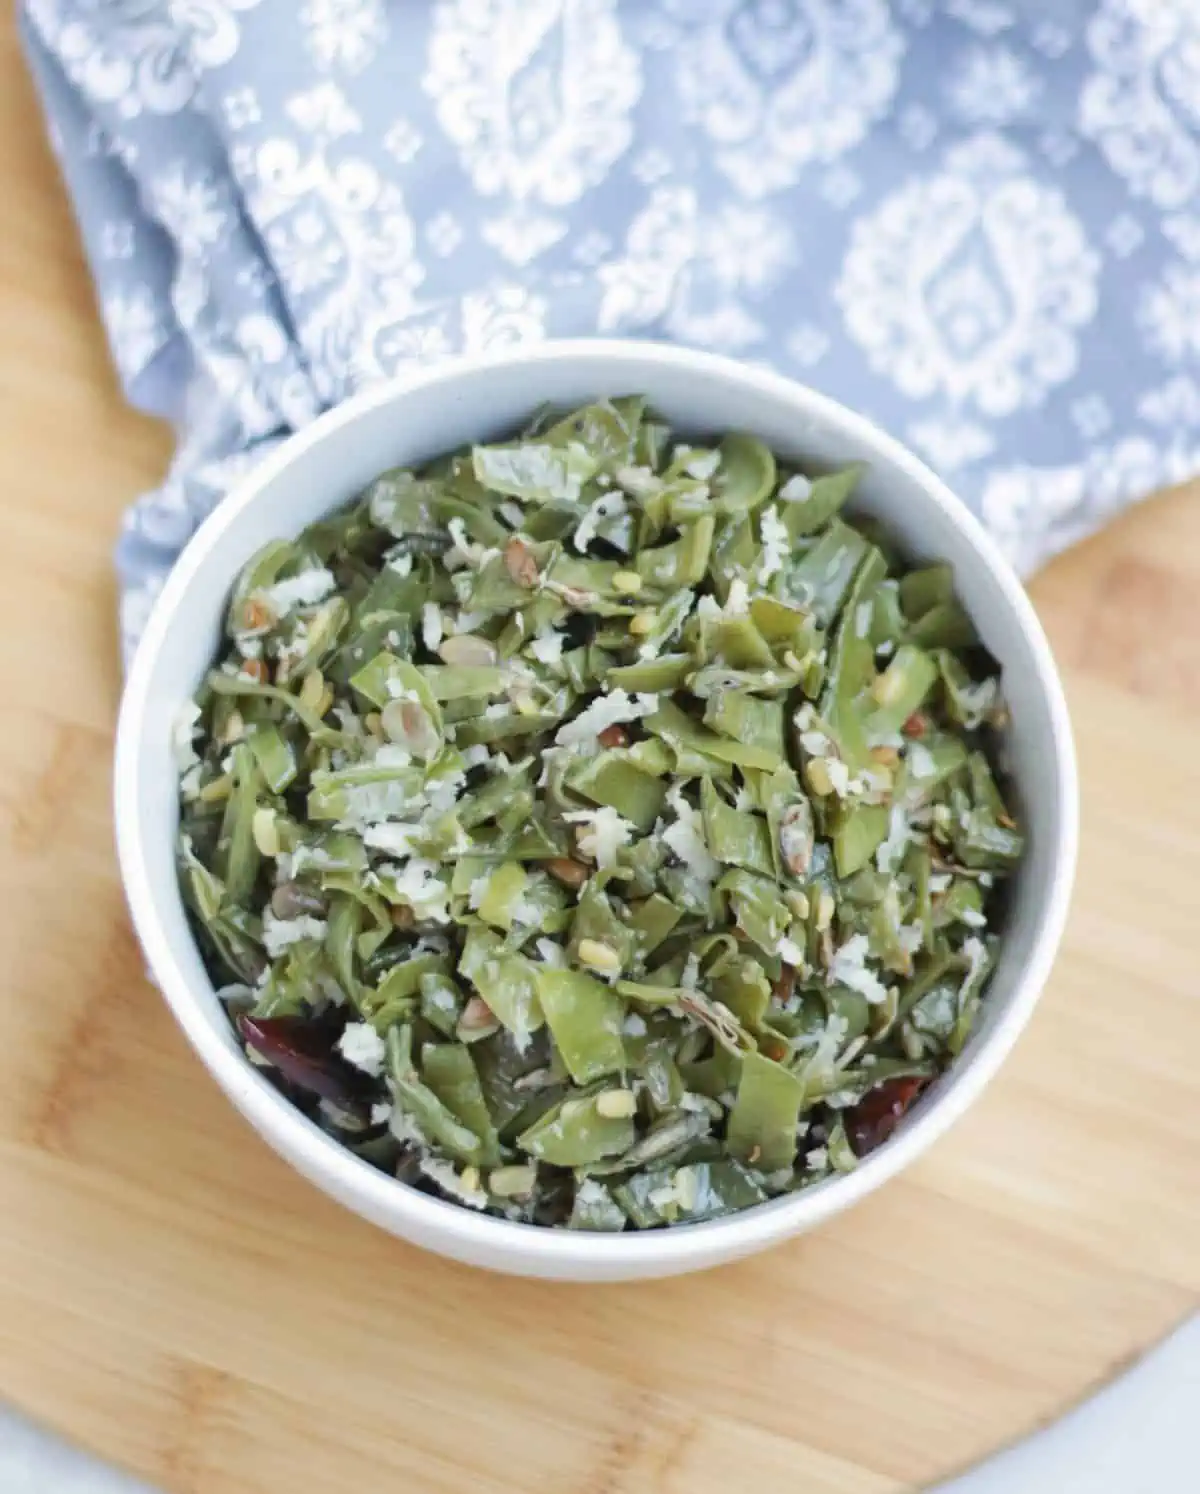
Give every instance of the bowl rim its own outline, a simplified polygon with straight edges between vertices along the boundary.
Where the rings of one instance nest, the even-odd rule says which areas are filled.
[[[529,1274],[632,1277],[685,1270],[748,1254],[829,1219],[897,1175],[957,1121],[993,1078],[1029,1020],[1061,943],[1073,884],[1078,846],[1078,777],[1073,735],[1060,678],[1044,631],[1016,574],[975,515],[922,460],[866,417],[797,380],[721,355],[637,339],[556,339],[452,359],[377,384],[332,408],[285,440],[232,488],[197,529],[163,584],[131,664],[120,704],[113,772],[115,827],[119,866],[132,921],[152,974],[187,1039],[226,1094],[269,1144],[322,1189],[381,1226],[457,1257]],[[461,378],[516,365],[570,363],[583,359],[596,363],[634,359],[649,368],[698,371],[794,406],[798,413],[838,430],[881,462],[908,475],[964,536],[989,573],[1022,634],[1051,723],[1053,793],[1059,808],[1057,834],[1049,848],[1049,890],[1006,1008],[983,1041],[931,1101],[853,1171],[727,1217],[661,1231],[607,1234],[555,1230],[502,1220],[420,1192],[372,1167],[325,1133],[250,1066],[236,1046],[223,1040],[203,1009],[203,999],[179,965],[158,910],[164,893],[151,878],[143,851],[147,835],[138,792],[150,686],[162,645],[185,611],[191,586],[222,537],[276,480],[333,432],[418,388],[453,387]]]

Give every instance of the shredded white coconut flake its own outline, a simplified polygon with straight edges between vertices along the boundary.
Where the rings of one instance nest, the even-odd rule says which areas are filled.
[[[846,797],[851,793],[854,786],[852,782],[848,767],[840,759],[829,757],[824,760],[829,779],[835,793],[840,797]]]
[[[964,985],[965,989],[973,988],[986,964],[987,958],[987,951],[981,940],[973,935],[964,940],[962,947],[962,952],[968,960],[968,971]]]
[[[919,921],[907,924],[903,924],[899,927],[897,937],[901,948],[909,955],[913,955],[921,948],[924,938],[924,930]]]
[[[790,536],[786,525],[780,517],[777,507],[772,503],[763,510],[760,518],[762,547],[762,558],[757,570],[757,579],[760,585],[766,585],[774,575],[783,570],[788,558],[791,546]]]
[[[567,962],[565,953],[561,946],[551,939],[542,937],[535,940],[535,947],[543,963],[548,966],[558,968],[565,966]]]
[[[388,568],[403,578],[409,577],[413,568],[413,556],[409,553],[405,553],[395,557],[388,562]]]
[[[802,474],[795,474],[786,481],[779,489],[778,498],[786,502],[801,502],[808,499],[812,491],[812,481]]]
[[[297,607],[316,605],[327,597],[336,587],[336,581],[332,573],[324,567],[313,567],[292,578],[277,582],[260,593],[278,618],[283,618]]]
[[[269,956],[275,959],[291,946],[308,939],[323,940],[327,931],[325,920],[309,916],[302,916],[287,920],[277,918],[268,907],[263,918],[263,943]]]
[[[611,725],[633,721],[653,713],[658,707],[658,696],[653,694],[638,694],[632,697],[622,688],[617,688],[596,699],[575,718],[558,729],[554,741],[561,746],[585,745],[595,746],[599,734]]]
[[[441,609],[436,602],[430,601],[423,604],[421,617],[422,639],[426,648],[431,652],[436,651],[444,635],[444,627]]]
[[[622,1025],[622,1031],[624,1035],[632,1037],[640,1037],[646,1035],[647,1029],[645,1021],[638,1013],[629,1013],[625,1018]]]
[[[907,817],[901,804],[893,803],[890,810],[887,837],[876,850],[876,863],[879,870],[886,874],[893,872],[899,865],[904,855],[909,839],[909,829]]]
[[[438,878],[436,864],[430,861],[414,858],[402,866],[390,864],[383,869],[395,878],[395,892],[398,899],[408,904],[419,919],[428,919],[438,923],[450,922],[447,905],[450,893],[449,887]]]
[[[887,993],[886,987],[876,974],[869,969],[867,962],[869,944],[867,936],[861,933],[854,935],[835,952],[828,971],[828,983],[843,985],[860,993],[870,1002],[879,1003],[886,999]]]
[[[749,596],[748,586],[745,580],[739,576],[733,578],[730,584],[728,596],[723,611],[726,616],[742,616],[748,612]]]
[[[471,540],[467,533],[464,521],[457,517],[449,520],[447,527],[453,543],[443,556],[443,563],[449,569],[468,567],[474,569],[480,569],[491,559],[499,554],[497,550],[484,546]]]
[[[411,754],[398,744],[390,743],[381,743],[376,749],[371,759],[373,766],[397,769],[402,769],[409,766],[412,760]]]
[[[937,772],[936,762],[928,748],[919,742],[913,742],[908,750],[907,759],[909,767],[914,778],[918,780],[927,780],[936,776]]]
[[[455,768],[443,772],[427,781],[424,788],[424,798],[432,812],[443,815],[453,808],[466,781],[465,772]]]
[[[715,475],[721,464],[721,452],[715,448],[710,450],[698,450],[689,455],[683,469],[687,475],[699,481],[707,481]]]
[[[373,1104],[370,1111],[370,1121],[373,1126],[384,1125],[390,1121],[392,1113],[392,1104],[387,1101],[380,1101]]]
[[[825,757],[831,754],[833,750],[833,744],[831,740],[825,733],[815,730],[807,730],[800,733],[799,740],[805,751],[812,757]]]
[[[456,1001],[453,991],[445,986],[434,986],[427,994],[423,992],[423,998],[434,1010],[446,1015],[456,1013]]]
[[[411,796],[404,782],[397,780],[349,785],[343,791],[344,812],[338,826],[343,828],[360,829],[367,825],[380,823],[403,813],[411,805]]]
[[[668,792],[666,802],[676,815],[675,822],[662,831],[662,840],[684,865],[690,873],[702,882],[711,885],[720,873],[720,865],[710,853],[704,835],[701,814],[684,799],[681,787],[677,783]]]
[[[475,633],[489,617],[486,613],[461,610],[456,614],[445,615],[444,619],[448,633],[454,634],[465,633]]]
[[[556,665],[561,662],[566,636],[563,632],[544,626],[528,645],[528,652],[541,663],[549,667]]]
[[[797,968],[802,968],[805,964],[805,952],[791,937],[783,936],[776,945],[776,952],[785,963]]]
[[[414,840],[419,839],[421,834],[421,826],[416,824],[405,824],[394,822],[385,822],[365,826],[362,836],[364,843],[369,847],[380,850],[391,856],[404,857],[412,854]]]
[[[573,546],[581,554],[596,536],[599,525],[607,520],[618,518],[626,512],[626,500],[622,493],[615,491],[610,491],[597,499],[591,504],[577,526],[573,538]]]
[[[583,826],[578,842],[580,851],[586,856],[594,860],[599,868],[608,869],[615,865],[618,851],[630,841],[634,826],[610,806],[601,806],[594,810],[570,811],[563,816],[566,821]]]
[[[336,1045],[349,1064],[376,1078],[382,1073],[385,1055],[385,1042],[372,1025],[366,1022],[348,1023]]]

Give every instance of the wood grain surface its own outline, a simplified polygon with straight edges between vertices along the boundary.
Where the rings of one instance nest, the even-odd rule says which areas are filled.
[[[513,1494],[714,1494],[731,1489],[837,1494],[895,1494],[945,1474],[1052,1417],[1194,1310],[1200,1297],[1200,907],[1200,488],[1155,499],[1049,568],[1031,587],[1065,670],[1081,754],[1085,804],[1081,874],[1065,950],[1031,1031],[980,1106],[910,1174],[825,1230],[745,1264],[664,1284],[584,1289],[494,1279],[410,1250],[336,1208],[274,1158],[221,1099],[142,975],[113,863],[108,784],[117,675],[110,553],[121,507],[163,469],[167,436],[125,410],[108,367],[72,225],[6,20],[0,30],[0,473],[0,659],[6,695],[0,766],[0,1395],[175,1494],[509,1491]]]

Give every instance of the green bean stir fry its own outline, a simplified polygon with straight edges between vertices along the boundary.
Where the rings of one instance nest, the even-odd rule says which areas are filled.
[[[522,436],[380,475],[353,505],[256,554],[233,588],[222,655],[175,729],[181,780],[180,874],[194,929],[247,1055],[308,1116],[361,1157],[423,1191],[514,1221],[602,1232],[684,1224],[723,1216],[855,1167],[959,1052],[972,1029],[995,956],[998,890],[1023,850],[989,755],[1005,718],[997,677],[941,563],[907,566],[873,522],[842,517],[860,470],[806,477],[747,434],[688,445],[632,396],[535,419]]]

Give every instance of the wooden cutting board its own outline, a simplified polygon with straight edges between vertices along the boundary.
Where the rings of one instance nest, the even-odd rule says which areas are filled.
[[[739,1488],[812,1494],[892,1494],[952,1471],[1057,1414],[1195,1309],[1200,1293],[1200,906],[1200,487],[1155,500],[1046,570],[1032,590],[1065,668],[1082,760],[1085,806],[1081,877],[1065,950],[1033,1027],[985,1100],[919,1167],[833,1226],[746,1264],[668,1283],[604,1288],[549,1286],[490,1277],[417,1253],[340,1211],[273,1157],[223,1101],[146,983],[124,913],[111,847],[107,782],[117,678],[109,554],[122,505],[162,470],[167,437],[125,411],[109,373],[76,243],[6,20],[0,33],[0,328],[0,665],[7,695],[0,758],[0,1395],[175,1494],[338,1494],[343,1490],[534,1494],[712,1494]]]

